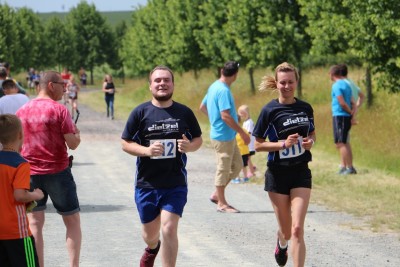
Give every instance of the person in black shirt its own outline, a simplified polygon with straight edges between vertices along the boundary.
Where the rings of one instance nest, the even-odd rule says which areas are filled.
[[[277,245],[275,252],[275,257],[279,266],[284,266],[288,258],[287,252],[288,241],[292,240],[293,266],[304,266],[306,249],[304,239],[304,222],[309,202],[311,192],[312,178],[308,163],[312,158],[310,151],[316,139],[313,113],[313,109],[309,104],[294,97],[299,78],[298,72],[294,66],[285,62],[275,68],[275,77],[264,77],[259,90],[275,90],[279,91],[279,97],[271,101],[263,107],[252,134],[256,137],[255,148],[257,152],[268,151],[267,169],[265,176],[265,189],[268,193],[279,225]]]
[[[112,121],[114,118],[114,97],[116,90],[115,85],[114,85],[112,76],[110,74],[106,74],[104,78],[104,80],[102,90],[105,94],[105,100],[107,107],[107,118],[110,117],[111,117]]]
[[[202,143],[201,130],[193,111],[186,106],[172,100],[174,88],[174,77],[172,71],[164,66],[158,66],[150,72],[149,78],[150,90],[152,94],[152,100],[139,105],[131,112],[122,135],[122,150],[137,157],[135,189],[135,200],[141,221],[143,225],[142,236],[147,245],[140,262],[141,267],[152,267],[156,256],[161,246],[162,266],[175,266],[178,249],[178,240],[177,233],[178,223],[187,200],[187,172],[185,167],[187,160],[186,153],[198,150]],[[163,239],[162,246],[160,240],[160,227]]]

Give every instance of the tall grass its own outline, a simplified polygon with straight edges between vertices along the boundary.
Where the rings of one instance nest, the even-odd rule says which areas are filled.
[[[358,216],[367,216],[369,226],[375,230],[400,230],[400,224],[398,220],[400,216],[400,173],[399,158],[396,152],[400,150],[400,121],[400,94],[390,94],[383,90],[374,90],[374,104],[371,108],[367,108],[366,103],[360,109],[357,116],[359,123],[351,129],[351,141],[354,157],[354,163],[359,173],[351,176],[340,176],[336,174],[339,162],[339,156],[333,143],[331,108],[331,83],[327,68],[317,68],[303,71],[303,99],[313,105],[316,125],[317,141],[313,151],[313,160],[312,165],[314,187],[312,201],[326,205],[333,209],[346,211]],[[206,147],[209,143],[209,124],[206,116],[197,109],[209,86],[216,78],[215,71],[203,70],[198,73],[199,78],[195,79],[193,73],[175,74],[175,84],[174,99],[189,106],[195,113],[201,124]],[[127,80],[123,85],[116,79],[117,91],[115,102],[117,118],[125,120],[133,108],[140,103],[151,99],[147,78],[132,80]],[[252,119],[256,121],[262,106],[278,96],[277,92],[271,92],[263,93],[257,92],[253,95],[250,91],[249,78],[245,70],[241,70],[237,80],[232,86],[232,91],[235,98],[236,108],[245,103],[249,106]],[[90,105],[96,110],[105,112],[105,105],[99,82],[97,89],[92,89],[87,93],[80,95],[80,101]],[[265,170],[266,153],[257,153],[253,158],[260,171],[253,182],[263,184],[263,174]],[[365,91],[363,84],[363,69],[350,69],[350,77]],[[268,69],[259,69],[254,72],[254,80],[258,84],[262,76],[273,73]]]

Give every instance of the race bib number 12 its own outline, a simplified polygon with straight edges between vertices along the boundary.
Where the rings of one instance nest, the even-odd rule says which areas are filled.
[[[158,159],[175,158],[176,156],[176,139],[160,139],[158,140],[150,140],[150,144],[152,144],[157,141],[161,142],[162,143],[164,147],[164,151],[162,155],[158,156],[151,157],[151,159]]]
[[[302,146],[302,144],[303,138],[301,137],[298,138],[298,143],[289,148],[279,150],[280,159],[292,158],[297,157],[305,153],[305,149]],[[279,140],[283,142],[285,140]]]

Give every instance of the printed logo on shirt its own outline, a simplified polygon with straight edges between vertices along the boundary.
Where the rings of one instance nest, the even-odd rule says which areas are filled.
[[[149,132],[157,131],[168,132],[172,132],[179,131],[179,124],[177,119],[175,119],[169,118],[169,119],[158,121],[155,122],[157,123],[153,123],[148,129]]]
[[[283,124],[283,126],[288,126],[294,124],[304,124],[309,122],[309,121],[308,117],[298,117],[294,118],[288,118]]]

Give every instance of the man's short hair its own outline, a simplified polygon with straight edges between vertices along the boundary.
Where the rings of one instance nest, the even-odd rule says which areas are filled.
[[[342,76],[346,77],[348,74],[348,69],[346,64],[338,64],[338,66],[340,70]]]
[[[330,69],[329,73],[334,76],[339,77],[343,76],[342,72],[343,72],[341,67],[338,65],[334,65],[330,67]]]
[[[17,88],[16,83],[15,84],[14,80],[10,79],[7,79],[3,81],[2,86],[3,90],[12,89]]]
[[[174,76],[172,70],[168,67],[163,65],[159,65],[155,67],[149,74],[148,81],[149,79],[149,84],[151,84],[151,77],[153,73],[157,70],[164,70],[168,71],[171,75],[172,83],[174,83]]]
[[[3,146],[11,143],[18,139],[18,135],[22,130],[22,125],[20,120],[16,115],[12,114],[4,114],[0,115],[0,142]]]
[[[222,75],[226,77],[230,77],[234,75],[238,72],[239,68],[239,63],[235,61],[229,61],[225,63],[223,68],[222,69]]]

